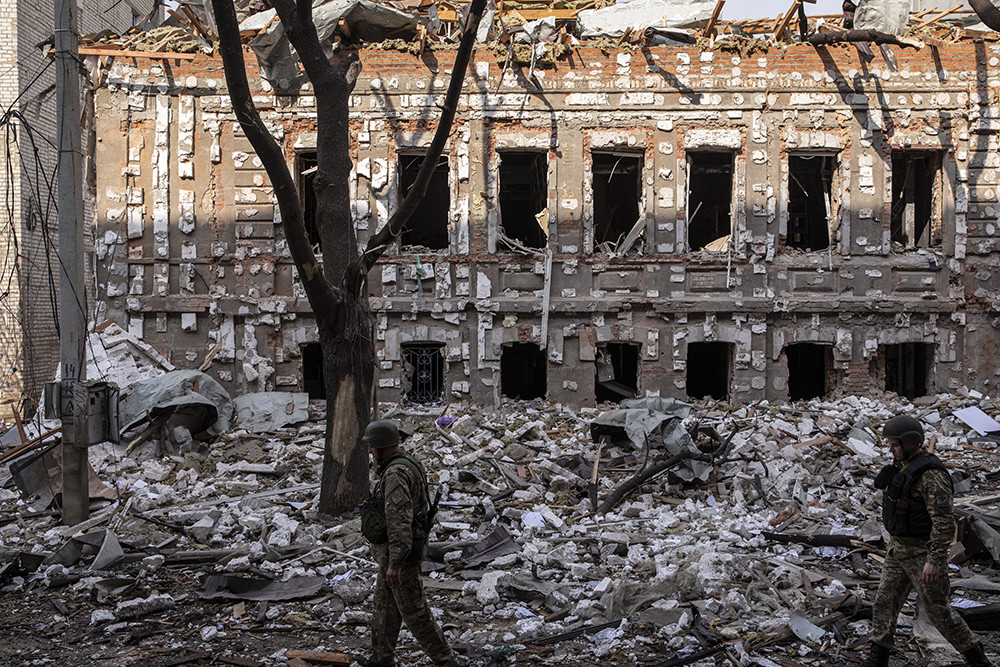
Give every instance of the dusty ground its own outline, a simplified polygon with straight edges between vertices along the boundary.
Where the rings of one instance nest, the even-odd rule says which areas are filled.
[[[1000,449],[968,445],[966,428],[950,415],[958,407],[989,404],[982,396],[940,396],[914,404],[854,398],[789,406],[700,405],[681,422],[685,433],[696,420],[732,437],[732,447],[687,480],[672,473],[656,477],[601,516],[595,516],[589,496],[590,463],[599,457],[598,496],[602,500],[644,467],[645,452],[620,439],[602,450],[591,438],[590,425],[603,411],[571,411],[545,404],[513,406],[497,415],[461,408],[454,423],[435,426],[435,413],[401,415],[417,429],[407,443],[446,491],[432,542],[434,559],[426,580],[432,605],[454,646],[469,647],[476,665],[711,665],[807,667],[837,662],[856,665],[867,628],[863,610],[874,599],[880,562],[879,506],[870,484],[886,453],[861,427],[905,410],[924,419],[939,455],[962,477],[957,506],[997,493]],[[355,517],[327,518],[315,513],[323,424],[309,422],[273,433],[229,432],[198,452],[169,454],[153,442],[129,457],[113,445],[94,448],[90,457],[99,476],[115,489],[115,501],[101,501],[86,532],[113,531],[126,555],[102,571],[93,570],[93,551],[67,566],[47,562],[31,573],[19,573],[0,582],[0,665],[128,666],[197,664],[285,665],[289,648],[367,656],[370,595],[375,573]],[[9,484],[0,489],[0,567],[18,552],[52,555],[72,536],[52,517],[31,510]],[[199,598],[203,578],[215,574],[298,581],[301,576],[320,579],[318,592],[289,602],[212,601]],[[957,553],[951,573],[959,606],[997,603],[1000,577],[969,522],[961,522],[961,544],[971,559]],[[906,606],[894,665],[939,666],[960,658],[941,646]],[[765,533],[852,536],[851,548],[774,542]],[[476,563],[468,549],[501,529],[510,533],[509,552]],[[429,664],[404,630],[397,664]],[[814,638],[797,638],[790,629],[797,614],[824,626]],[[989,525],[1000,525],[989,500],[977,508]],[[994,658],[1000,634],[985,631],[981,636]]]

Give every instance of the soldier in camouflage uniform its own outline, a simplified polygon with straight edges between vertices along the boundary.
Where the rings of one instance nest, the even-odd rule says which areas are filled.
[[[375,421],[367,427],[363,440],[369,447],[378,468],[379,480],[361,516],[364,528],[367,512],[382,513],[384,517],[384,534],[374,536],[364,531],[371,543],[371,551],[379,566],[371,625],[372,654],[362,667],[390,667],[394,665],[394,652],[401,625],[403,621],[435,665],[456,666],[460,664],[459,659],[449,646],[427,603],[422,584],[420,565],[426,553],[429,505],[428,484],[425,470],[420,462],[401,450],[399,433],[395,424],[389,421]]]
[[[861,667],[887,667],[899,612],[911,589],[915,589],[935,627],[961,653],[970,667],[993,667],[965,622],[949,603],[950,589],[947,571],[949,549],[956,526],[953,511],[953,490],[949,473],[942,462],[923,448],[924,436],[923,428],[917,420],[908,416],[897,416],[884,424],[883,434],[894,460],[880,472],[875,481],[876,488],[883,490],[883,523],[891,536],[872,613],[871,653]]]

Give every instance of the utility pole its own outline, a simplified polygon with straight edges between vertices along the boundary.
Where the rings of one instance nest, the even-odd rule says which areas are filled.
[[[86,294],[82,257],[83,242],[82,171],[80,108],[80,83],[77,24],[77,0],[54,0],[55,28],[55,53],[57,69],[58,193],[60,287],[59,321],[60,325],[60,408],[62,424],[63,487],[62,491],[63,523],[74,526],[89,517],[88,443],[87,424],[88,406],[82,384],[86,379],[85,345],[86,321]]]

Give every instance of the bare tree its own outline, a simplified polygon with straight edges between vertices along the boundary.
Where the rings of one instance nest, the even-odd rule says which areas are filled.
[[[240,125],[263,164],[273,186],[289,250],[314,313],[319,332],[327,409],[327,425],[319,511],[335,515],[353,509],[368,493],[367,454],[359,439],[372,414],[372,393],[375,359],[372,322],[366,277],[378,258],[399,234],[424,195],[450,132],[486,0],[473,0],[457,54],[446,99],[436,132],[415,182],[395,214],[371,238],[364,252],[360,254],[350,208],[349,181],[351,167],[348,101],[361,70],[361,60],[355,51],[340,52],[331,60],[324,53],[312,17],[312,0],[271,0],[315,92],[317,115],[317,169],[313,183],[317,203],[316,218],[323,255],[321,265],[309,244],[299,193],[280,146],[264,125],[251,97],[233,0],[212,0],[229,94]]]

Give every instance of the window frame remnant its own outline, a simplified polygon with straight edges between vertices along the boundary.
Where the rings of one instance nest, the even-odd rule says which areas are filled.
[[[728,400],[732,393],[732,389],[735,354],[735,344],[724,341],[698,341],[688,343],[687,348],[686,373],[686,390],[689,397],[694,400],[700,400],[707,395],[718,400]],[[712,350],[724,351],[725,365],[725,390],[721,393],[713,391],[699,391],[700,395],[692,394],[692,385],[696,388],[704,387],[708,388],[715,383],[704,381],[712,375],[705,371],[703,361],[710,356]],[[697,381],[691,381],[696,377]]]
[[[497,171],[498,184],[497,203],[500,214],[500,232],[506,237],[528,248],[546,248],[548,239],[548,153],[540,150],[515,150],[503,149],[496,152],[498,164]],[[515,179],[527,172],[526,182],[511,183]],[[528,201],[521,201],[526,190]]]
[[[302,390],[308,394],[310,400],[326,400],[326,390],[324,380],[322,350],[319,342],[305,343],[300,346],[301,354],[301,382]]]
[[[501,395],[516,400],[531,400],[537,398],[547,398],[547,361],[545,351],[535,343],[529,342],[504,343],[501,350],[500,368],[501,384]],[[541,393],[537,391],[540,385]]]
[[[639,394],[640,384],[640,346],[636,343],[625,341],[614,341],[598,345],[595,358],[595,398],[598,403],[605,401],[617,402],[623,398],[636,398]],[[634,374],[634,385],[627,382]]]
[[[735,220],[734,210],[736,165],[736,152],[728,149],[699,148],[685,152],[687,179],[685,212],[686,216],[686,237],[688,252],[728,252],[733,232]],[[728,167],[728,187],[722,188],[715,181],[722,176],[711,172],[718,170],[723,174]],[[727,193],[729,198],[720,200],[726,204],[712,203],[706,210],[706,202],[713,200],[720,201],[719,192]],[[712,231],[703,232],[699,229],[710,224],[704,221],[714,216],[715,221],[711,225]],[[726,224],[721,224],[721,211],[725,211]],[[712,179],[705,178],[710,174],[714,175]],[[729,159],[724,161],[720,155]]]
[[[633,242],[628,249],[621,246],[624,240],[633,236],[632,232],[646,223],[643,199],[643,174],[645,155],[640,151],[610,149],[591,149],[590,161],[591,175],[593,252],[601,252],[603,248],[613,253],[624,252],[641,247]],[[623,200],[620,194],[628,192],[633,176],[636,196]],[[622,201],[627,203],[622,206],[614,204]]]
[[[836,155],[831,153],[796,153],[788,153],[787,210],[787,226],[785,236],[785,247],[805,251],[827,250],[831,245],[834,232],[833,225],[835,214],[834,184],[837,167]]]
[[[809,400],[815,398],[823,398],[829,394],[831,383],[831,373],[833,366],[833,344],[808,341],[801,341],[786,345],[784,350],[788,371],[788,380],[787,384],[789,400]],[[814,383],[811,379],[802,376],[811,370],[819,373],[823,390],[819,393],[797,389]],[[821,359],[815,358],[822,355]]]
[[[934,364],[934,344],[915,341],[883,345],[882,356],[884,364],[885,390],[911,399],[931,394],[934,390],[933,382]]]
[[[318,204],[314,188],[314,181],[318,165],[318,153],[314,150],[297,151],[295,158],[295,166],[299,190],[302,203],[303,221],[307,235],[308,241],[318,255],[322,254],[321,240],[317,215]]]
[[[893,250],[911,250],[941,246],[943,238],[941,207],[943,195],[943,150],[930,149],[892,148],[891,153],[891,176],[890,239]]]
[[[413,342],[400,344],[403,373],[403,403],[411,405],[430,405],[444,402],[445,384],[444,344],[435,342]]]
[[[448,154],[442,154],[428,184],[427,191],[403,229],[399,241],[400,247],[410,250],[419,249],[426,249],[430,251],[449,251],[451,243],[451,226],[450,222],[451,210],[450,160]],[[402,150],[397,153],[399,206],[412,186],[425,156],[425,151]]]

